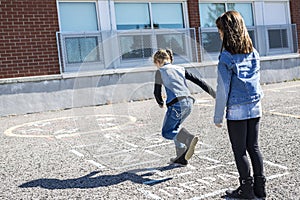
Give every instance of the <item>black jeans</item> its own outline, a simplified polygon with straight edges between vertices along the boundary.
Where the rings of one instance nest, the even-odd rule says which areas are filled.
[[[260,118],[252,118],[254,119],[240,120],[227,120],[228,131],[231,144],[235,159],[236,164],[240,177],[240,178],[244,179],[250,176],[250,166],[246,152],[248,152],[251,160],[253,171],[253,176],[262,176],[264,172],[263,171],[263,162],[262,155],[259,149],[258,142],[259,124]]]

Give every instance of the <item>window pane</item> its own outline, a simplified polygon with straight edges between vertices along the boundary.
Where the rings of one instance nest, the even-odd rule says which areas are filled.
[[[218,17],[223,13],[225,12],[225,4],[223,3],[200,3],[199,6],[200,11],[200,15],[201,27],[216,27],[215,22]]]
[[[95,37],[88,37],[84,38],[80,38],[80,47],[81,57],[84,62],[88,62],[99,61],[99,52],[97,46],[98,48],[97,38]]]
[[[132,36],[121,36],[120,39],[120,43],[121,49],[122,59],[132,59],[143,58],[147,58],[151,57],[152,53],[151,44],[151,37],[148,35],[136,35]]]
[[[288,41],[287,30],[285,29],[277,29],[275,30],[268,30],[269,42],[270,48],[287,48],[288,46]]]
[[[61,31],[97,31],[98,29],[97,20],[97,16],[95,3],[91,2],[60,2],[59,5],[60,21]]]
[[[72,38],[65,38],[67,58],[68,63],[77,63],[86,62],[99,61],[99,52],[97,46],[97,38],[95,37],[87,37],[83,38],[79,37],[76,37]]]
[[[252,8],[252,4],[250,3],[228,3],[227,6],[228,6],[228,10],[235,10],[239,12],[242,16],[244,19],[246,26],[252,26],[254,25],[253,20]]]
[[[201,34],[202,43],[203,47],[206,52],[219,52],[221,49],[222,41],[220,39],[219,33],[217,32],[206,32]]]
[[[256,45],[255,34],[254,30],[248,30],[248,33],[252,41],[252,43],[255,49],[256,47],[257,49]]]
[[[67,59],[68,63],[76,63],[81,62],[80,51],[79,52],[80,47],[79,42],[79,38],[67,38],[65,39],[66,47]]]
[[[287,7],[290,7],[286,5],[290,2],[286,1],[279,2],[281,1],[275,2],[275,1],[273,2],[264,2],[264,20],[265,25],[287,24],[289,24],[289,18],[288,16],[290,15],[288,10]]]
[[[183,18],[182,5],[179,3],[153,3],[152,6],[152,12],[154,28],[184,28]]]
[[[175,55],[186,55],[186,51],[185,46],[186,48],[185,39],[185,35],[183,34],[159,34],[161,35],[157,35],[157,40],[158,48],[162,48],[163,49],[168,48],[172,49]]]
[[[115,3],[116,21],[118,30],[137,29],[141,29],[150,28],[150,21],[148,4],[144,3]]]

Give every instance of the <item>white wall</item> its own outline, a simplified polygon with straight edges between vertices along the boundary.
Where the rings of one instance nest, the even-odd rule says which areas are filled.
[[[113,72],[96,75],[77,77],[61,77],[58,75],[52,78],[47,78],[50,76],[36,77],[30,81],[30,77],[14,79],[0,79],[0,116],[38,112],[78,107],[100,105],[108,103],[115,103],[134,100],[143,100],[153,98],[153,83],[156,68],[151,68],[137,71],[136,69],[128,69],[118,73]],[[261,83],[270,83],[286,81],[300,78],[300,55],[294,55],[290,57],[266,58],[262,58],[261,65]],[[199,73],[209,83],[215,88],[216,82],[216,62],[205,65],[198,63],[194,63],[192,67],[193,73]],[[199,87],[195,86],[190,89],[194,92],[204,92]]]

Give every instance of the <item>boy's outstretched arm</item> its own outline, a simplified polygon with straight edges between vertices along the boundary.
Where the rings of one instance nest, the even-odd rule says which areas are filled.
[[[162,82],[161,75],[159,71],[160,70],[157,70],[155,76],[154,92],[154,95],[156,100],[160,107],[163,107],[164,103],[163,99],[162,98]]]
[[[185,75],[186,79],[191,81],[199,86],[206,92],[214,98],[216,98],[216,93],[214,89],[203,80],[199,78],[195,75],[190,72],[189,73],[186,69],[185,71]]]

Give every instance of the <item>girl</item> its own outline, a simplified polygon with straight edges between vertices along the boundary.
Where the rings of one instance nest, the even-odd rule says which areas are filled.
[[[239,175],[240,185],[237,189],[232,191],[229,190],[225,192],[229,198],[248,199],[254,199],[254,193],[258,198],[266,198],[265,183],[266,180],[264,174],[262,156],[258,144],[259,124],[262,114],[261,101],[263,94],[260,85],[260,60],[258,52],[254,49],[243,19],[241,15],[236,11],[228,11],[222,15],[215,21],[222,41],[222,49],[219,57],[218,70],[217,88],[214,119],[214,122],[217,127],[221,127],[223,119],[225,107],[226,107],[226,113],[228,132],[235,160]],[[252,164],[254,180],[250,173],[250,166],[246,152],[248,152]]]
[[[162,85],[164,85],[167,97],[166,104],[168,108],[164,120],[162,130],[162,136],[167,139],[174,140],[176,151],[176,158],[170,160],[173,163],[177,163],[183,165],[187,165],[194,152],[195,147],[198,141],[198,137],[191,134],[184,128],[180,129],[180,126],[191,112],[192,107],[194,100],[191,96],[191,94],[187,86],[186,79],[190,80],[197,84],[207,92],[213,96],[215,96],[214,90],[203,81],[192,74],[186,71],[184,67],[173,65],[173,54],[171,50],[163,50],[161,49],[156,52],[153,57],[153,61],[158,69],[155,76],[155,84],[154,93],[156,100],[160,107],[163,107],[164,103],[161,91]]]

